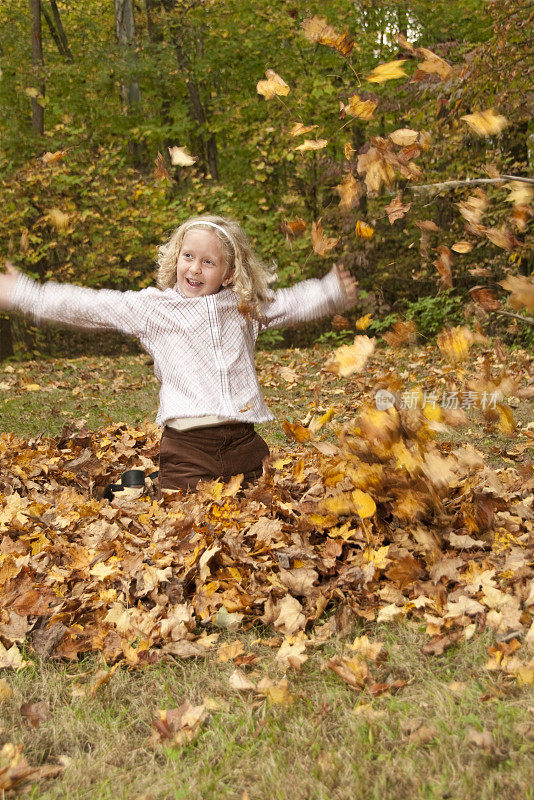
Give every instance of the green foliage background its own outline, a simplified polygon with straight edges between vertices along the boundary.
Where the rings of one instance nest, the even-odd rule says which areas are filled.
[[[383,208],[393,195],[371,198],[347,214],[340,214],[334,188],[350,168],[342,152],[347,140],[357,153],[372,136],[383,136],[400,127],[431,130],[434,144],[421,161],[425,183],[486,175],[485,166],[525,175],[531,167],[531,124],[525,93],[529,79],[525,5],[518,2],[490,3],[479,0],[428,3],[417,0],[362,1],[336,0],[328,4],[328,22],[341,32],[347,30],[357,43],[350,64],[331,48],[310,44],[301,31],[302,20],[324,12],[324,3],[275,0],[266,6],[250,0],[154,0],[135,6],[136,46],[124,49],[116,41],[113,0],[89,0],[81,5],[57,1],[73,59],[60,54],[43,19],[44,66],[36,71],[31,64],[29,3],[5,0],[0,7],[0,175],[1,179],[0,256],[9,257],[38,279],[67,280],[94,287],[139,288],[152,283],[156,246],[186,217],[204,211],[230,215],[241,221],[263,258],[278,261],[281,284],[322,273],[336,260],[343,260],[369,294],[362,310],[381,315],[414,307],[420,297],[437,297],[436,273],[431,261],[419,258],[417,219],[435,219],[451,242],[463,237],[463,224],[452,204],[468,192],[416,197],[400,181],[394,189],[422,208],[408,220],[390,225]],[[363,78],[379,63],[401,57],[396,32],[405,31],[411,41],[433,49],[454,66],[467,65],[450,85],[409,83],[409,79],[369,85]],[[455,267],[456,290],[462,296],[474,282],[467,269],[487,263],[496,281],[509,268],[531,271],[529,246],[512,257],[483,241]],[[508,116],[512,125],[500,136],[478,140],[460,120],[460,115],[493,105]],[[38,333],[19,321],[15,333],[22,352],[40,352],[66,346],[65,339],[50,331]],[[339,120],[337,109],[354,92],[380,100],[374,120]],[[297,154],[289,129],[297,121],[319,126],[312,134],[330,139],[325,151]],[[329,260],[321,259],[312,251],[308,230],[320,216],[328,233],[343,237]],[[275,69],[292,88],[288,97],[267,102],[255,92],[266,68]],[[45,135],[32,133],[29,90],[45,81]],[[199,162],[192,168],[170,167],[167,147],[186,145]],[[288,244],[282,232],[283,219],[305,218],[307,235]],[[498,225],[507,210],[504,189],[490,188],[493,200],[488,224]],[[141,102],[124,107],[120,88],[135,82],[139,85]],[[376,231],[372,241],[357,240],[353,233],[356,219],[366,220]],[[157,179],[152,170],[158,151],[167,160],[171,181]],[[56,230],[48,215],[55,208],[70,216],[66,229]],[[64,160],[46,166],[43,153],[67,150]],[[190,88],[196,89],[204,118],[200,122],[191,105]],[[216,147],[218,175],[210,175],[208,146]],[[413,73],[415,62],[407,62],[406,71]]]

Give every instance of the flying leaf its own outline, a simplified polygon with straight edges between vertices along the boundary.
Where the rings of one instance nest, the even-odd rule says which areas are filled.
[[[402,65],[405,63],[405,59],[401,59],[381,64],[374,68],[366,80],[372,82],[381,83],[390,80],[400,78],[408,74],[402,69]]]
[[[186,147],[173,146],[168,148],[171,160],[171,164],[174,166],[191,166],[198,160],[196,157],[192,157],[187,151]]]
[[[352,345],[341,345],[335,352],[333,356],[327,363],[325,368],[334,373],[342,377],[347,377],[362,370],[368,359],[374,351],[376,340],[372,339],[365,335],[356,336]]]
[[[349,173],[344,178],[341,184],[334,187],[336,192],[340,195],[340,201],[339,206],[342,210],[346,211],[358,204],[359,199],[362,193],[362,185],[353,175]]]
[[[264,96],[266,100],[269,100],[276,96],[285,96],[290,93],[290,88],[286,82],[272,69],[267,69],[265,73],[266,77],[266,80],[260,80],[257,84],[256,88],[258,93]]]
[[[414,144],[417,140],[419,135],[418,131],[406,128],[401,128],[389,134],[388,137],[394,144],[404,147]]]
[[[344,56],[348,56],[356,45],[354,41],[346,31],[344,34],[338,34],[336,30],[327,23],[326,18],[315,16],[305,20],[302,24],[302,28],[305,35],[310,41],[330,47],[338,51]]]
[[[47,165],[59,162],[67,155],[67,150],[59,150],[53,153],[51,152],[46,152],[42,157],[42,161]]]
[[[165,180],[170,182],[172,180],[167,168],[163,155],[159,151],[155,160],[154,177],[158,180]]]
[[[355,325],[358,330],[364,330],[371,324],[372,318],[372,313],[369,313],[359,318],[356,322]]]
[[[453,285],[451,268],[453,263],[453,256],[451,251],[448,247],[441,245],[437,248],[440,254],[438,259],[434,262],[433,262],[440,275],[440,284],[445,288],[452,288]]]
[[[343,111],[353,116],[361,119],[367,121],[373,118],[374,111],[378,104],[377,102],[369,99],[363,101],[356,93],[349,98],[348,103],[343,105]]]
[[[356,236],[365,239],[371,239],[374,234],[374,228],[366,223],[362,221],[358,220],[355,227],[355,232]]]
[[[496,311],[500,309],[500,302],[494,295],[491,290],[483,286],[477,286],[470,289],[469,292],[473,299],[478,304],[486,311]]]
[[[323,139],[313,140],[305,139],[300,145],[296,146],[293,150],[302,152],[309,151],[324,149],[328,143],[328,139]]]
[[[50,222],[56,230],[62,230],[67,229],[70,217],[69,214],[63,212],[56,208],[52,208],[48,214],[48,218]]]
[[[296,136],[300,135],[305,134],[318,127],[318,125],[305,125],[299,122],[300,123],[295,123],[292,127],[290,131],[290,136]]]
[[[451,67],[445,60],[426,48],[417,48],[417,53],[425,58],[425,60],[417,65],[417,69],[423,72],[431,74],[436,74],[444,80],[448,79],[452,74],[453,71]]]
[[[505,184],[504,187],[509,190],[509,194],[506,200],[515,205],[528,205],[534,197],[534,187],[521,181],[512,181]]]
[[[415,322],[411,320],[404,321],[400,320],[393,324],[392,330],[385,332],[383,335],[384,340],[392,347],[399,347],[406,343],[412,343],[416,341],[417,329]]]
[[[353,154],[356,152],[352,146],[350,142],[346,142],[344,146],[344,153],[345,159],[350,160]]]
[[[302,218],[298,217],[293,220],[284,220],[281,227],[283,232],[290,241],[293,238],[299,237],[306,229],[306,221]]]
[[[401,194],[399,194],[384,208],[388,216],[390,224],[392,224],[397,220],[403,218],[406,213],[410,210],[412,203],[402,204]]]
[[[458,253],[467,253],[471,251],[473,247],[473,245],[467,241],[462,240],[455,243],[451,246],[451,250]]]
[[[282,420],[282,426],[288,438],[293,438],[300,443],[309,441],[311,437],[311,431],[299,423],[292,423],[287,420]]]
[[[506,291],[510,292],[510,296],[508,300],[513,309],[518,309],[525,308],[530,312],[534,311],[534,280],[532,277],[522,276],[509,276],[503,281],[499,283]]]
[[[519,244],[519,242],[510,229],[503,225],[501,228],[487,228],[483,231],[487,237],[492,243],[501,248],[511,251]]]
[[[473,333],[465,326],[460,326],[441,332],[437,338],[437,343],[440,350],[443,354],[450,362],[455,363],[466,359],[469,354],[469,348],[473,341]]]
[[[490,109],[463,116],[460,118],[465,121],[469,127],[481,136],[489,136],[499,134],[509,123],[506,117],[495,113],[491,107]]]
[[[318,223],[312,222],[312,231],[311,233],[314,252],[320,256],[325,257],[329,251],[333,249],[339,241],[339,238],[330,238],[324,235],[324,233],[321,218],[316,222]]]

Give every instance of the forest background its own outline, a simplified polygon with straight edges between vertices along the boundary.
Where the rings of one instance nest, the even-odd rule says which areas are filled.
[[[219,213],[240,219],[263,258],[278,262],[280,286],[323,273],[337,259],[353,271],[363,292],[355,317],[371,312],[370,333],[380,333],[398,319],[412,317],[424,338],[470,317],[498,313],[492,329],[523,345],[531,343],[531,328],[502,315],[500,282],[508,275],[532,273],[530,185],[496,180],[501,175],[528,177],[532,172],[533,147],[531,113],[533,3],[511,0],[426,3],[419,1],[300,3],[276,0],[266,6],[245,0],[98,0],[73,5],[58,0],[4,1],[0,10],[0,172],[2,179],[0,250],[36,278],[124,289],[141,288],[153,282],[156,248],[176,225],[196,213]],[[3,318],[1,356],[67,355],[116,347],[117,340],[88,339]],[[352,337],[350,331],[324,329],[286,334],[271,331],[263,345],[309,342],[319,335],[335,344]],[[474,191],[484,191],[484,226],[458,212],[457,203],[469,203]],[[256,89],[267,68],[275,71],[287,86],[266,99]],[[474,189],[473,184],[414,191],[416,186],[471,179],[493,180]],[[376,65],[398,61],[398,75],[372,77]],[[304,22],[326,12],[323,34]],[[476,115],[489,110],[489,127],[476,129]],[[470,295],[467,291],[482,283],[490,293]],[[372,176],[371,152],[379,155]],[[474,127],[464,118],[475,115]]]

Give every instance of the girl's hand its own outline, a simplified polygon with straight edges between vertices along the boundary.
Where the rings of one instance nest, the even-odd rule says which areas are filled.
[[[355,304],[358,296],[358,289],[357,284],[353,276],[341,264],[337,264],[334,268],[336,274],[344,292],[347,301],[351,306]]]
[[[11,299],[20,273],[9,260],[5,260],[5,272],[0,274],[0,311],[4,311],[9,309],[11,305]]]

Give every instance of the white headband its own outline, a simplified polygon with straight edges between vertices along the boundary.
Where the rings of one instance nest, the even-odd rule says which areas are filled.
[[[199,221],[189,223],[184,230],[184,234],[191,228],[201,225],[206,225],[210,227],[214,228],[222,232],[225,236],[232,246],[235,257],[236,251],[236,247],[234,242],[232,238],[228,232],[221,226],[213,222],[205,220],[199,220]]]

